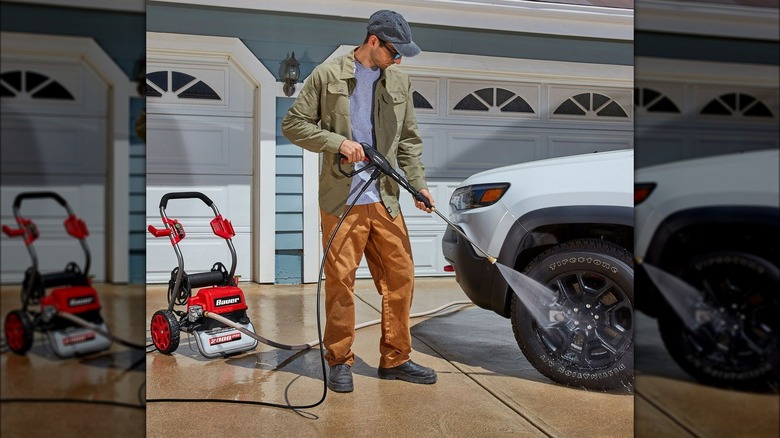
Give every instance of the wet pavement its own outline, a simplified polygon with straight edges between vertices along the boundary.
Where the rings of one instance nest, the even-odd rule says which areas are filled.
[[[379,358],[379,326],[359,329],[356,342],[355,391],[344,395],[328,391],[326,400],[318,406],[294,411],[257,405],[218,402],[213,399],[302,405],[316,403],[323,394],[321,361],[317,350],[297,353],[259,345],[256,350],[229,358],[207,359],[200,355],[193,340],[183,333],[181,345],[172,355],[146,354],[115,344],[109,351],[81,358],[59,359],[52,352],[44,335],[38,333],[34,347],[25,357],[6,352],[0,355],[2,370],[0,393],[3,399],[77,399],[88,403],[37,402],[0,404],[3,436],[129,436],[168,437],[192,434],[262,436],[437,436],[663,437],[778,436],[778,395],[731,391],[699,385],[673,363],[656,333],[654,319],[637,314],[636,394],[592,392],[558,385],[541,375],[525,360],[515,341],[509,320],[469,305],[441,316],[413,319],[413,360],[436,369],[440,380],[432,386],[381,380],[376,374]],[[248,313],[258,333],[279,343],[298,344],[317,340],[315,285],[262,285],[241,283],[250,307]],[[103,303],[103,314],[112,332],[136,343],[149,343],[148,323],[153,313],[166,306],[165,286],[150,286],[145,299],[142,287],[95,285]],[[452,301],[468,301],[452,278],[418,278],[412,313],[435,308]],[[378,319],[380,298],[370,280],[357,281],[357,323]],[[19,307],[17,286],[2,286],[2,314]],[[140,397],[146,388],[148,399],[176,399],[168,402],[149,402],[144,413]],[[147,367],[146,387],[143,374],[143,360]]]
[[[761,393],[729,390],[699,384],[678,366],[671,357],[664,346],[655,320],[637,311],[635,315],[636,324],[635,339],[635,400],[636,426],[634,436],[638,438],[673,437],[780,437],[780,400],[775,389]]]
[[[323,394],[322,372],[318,350],[298,354],[261,345],[254,351],[226,359],[204,359],[184,332],[179,348],[170,357],[157,352],[147,355],[147,436],[170,436],[196,433],[259,436],[469,436],[577,436],[625,437],[633,435],[633,395],[626,393],[609,394],[564,387],[550,381],[535,370],[522,355],[513,337],[510,321],[472,306],[443,316],[413,319],[413,361],[435,368],[439,377],[435,385],[421,385],[379,379],[376,374],[379,358],[379,328],[376,324],[358,331],[354,349],[357,359],[354,369],[355,391],[347,394],[328,392],[323,405],[296,411],[253,405],[215,402],[210,399],[304,405],[317,402]],[[249,305],[249,315],[258,334],[284,344],[300,344],[317,339],[315,285],[272,286],[241,283]],[[412,314],[466,298],[453,279],[420,278],[417,282]],[[357,281],[356,322],[378,319],[380,298],[370,280]],[[167,305],[165,286],[148,287],[147,318]],[[156,402],[152,399],[197,399],[198,401]]]
[[[24,356],[4,351],[0,358],[0,415],[2,422],[0,433],[3,437],[71,437],[102,436],[143,437],[145,414],[143,407],[144,375],[144,352],[114,343],[109,350],[82,357],[63,359],[56,357],[45,334],[36,332],[32,348]],[[101,313],[111,333],[134,343],[143,344],[143,306],[145,295],[144,286],[120,286],[104,284],[94,284],[102,305]],[[20,309],[19,286],[3,286],[0,290],[0,312],[4,318],[9,311]],[[72,400],[63,404],[63,399]]]

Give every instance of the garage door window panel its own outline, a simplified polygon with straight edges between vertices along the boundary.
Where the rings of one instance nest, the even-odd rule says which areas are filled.
[[[198,79],[191,75],[177,71],[160,71],[147,74],[146,93],[147,97],[161,97],[166,93],[173,93],[179,98],[210,100],[222,100],[217,92],[203,81]]]

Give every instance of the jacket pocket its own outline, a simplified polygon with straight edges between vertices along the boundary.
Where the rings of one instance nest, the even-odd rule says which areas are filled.
[[[349,115],[349,96],[347,84],[346,82],[336,82],[327,84],[326,100],[326,104],[322,111],[330,111],[342,115]]]
[[[381,110],[379,116],[381,128],[391,141],[393,137],[397,134],[405,116],[407,100],[407,95],[406,91],[400,91],[390,92],[384,89],[378,103]]]

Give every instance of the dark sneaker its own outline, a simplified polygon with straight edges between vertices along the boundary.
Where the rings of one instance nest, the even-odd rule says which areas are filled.
[[[353,379],[350,366],[345,364],[341,364],[329,367],[329,372],[327,380],[327,387],[334,392],[344,393],[353,391]]]
[[[378,376],[383,379],[393,380],[398,379],[412,383],[427,384],[432,384],[437,382],[437,374],[433,369],[419,365],[410,360],[403,364],[392,368],[378,368]]]

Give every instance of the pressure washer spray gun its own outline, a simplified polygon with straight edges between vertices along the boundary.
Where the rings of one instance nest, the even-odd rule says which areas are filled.
[[[391,178],[410,193],[414,199],[421,202],[435,213],[441,218],[453,229],[484,255],[491,264],[495,264],[497,259],[483,250],[461,230],[444,215],[434,207],[426,197],[416,189],[402,176],[393,168],[385,157],[374,147],[366,143],[360,143],[363,149],[368,164],[361,168],[352,172],[347,172],[342,169],[341,162],[347,158],[341,154],[342,160],[339,161],[339,169],[342,174],[349,177],[354,176],[362,172],[374,169],[379,171],[385,174]],[[368,181],[372,181],[378,177],[378,173],[375,170]]]

